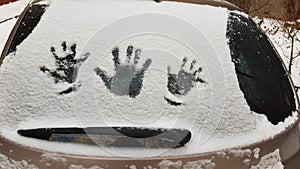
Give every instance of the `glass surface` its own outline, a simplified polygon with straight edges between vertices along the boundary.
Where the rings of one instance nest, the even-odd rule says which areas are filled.
[[[49,5],[43,4],[34,4],[29,7],[24,16],[21,23],[20,24],[15,35],[11,44],[9,48],[8,54],[12,52],[15,52],[18,45],[20,45],[32,32],[39,22],[45,11],[48,6]]]
[[[228,18],[227,37],[229,40],[229,44],[231,52],[232,62],[234,63],[240,87],[244,94],[247,101],[252,111],[266,115],[269,121],[277,125],[280,121],[284,121],[288,116],[292,115],[292,112],[296,110],[295,99],[293,91],[287,74],[280,59],[278,54],[274,49],[267,37],[262,30],[258,28],[254,22],[249,18],[237,13],[230,13]]]

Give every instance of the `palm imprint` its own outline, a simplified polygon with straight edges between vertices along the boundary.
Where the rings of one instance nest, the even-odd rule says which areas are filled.
[[[121,64],[121,62],[119,56],[119,48],[117,47],[112,50],[112,53],[115,70],[115,74],[113,76],[109,76],[105,71],[99,68],[95,68],[94,70],[96,74],[97,75],[101,78],[107,88],[108,89],[113,93],[120,96],[128,95],[128,96],[133,98],[140,94],[143,85],[143,81],[145,73],[151,64],[151,59],[147,59],[143,64],[141,68],[138,68],[137,66],[140,59],[141,49],[138,49],[134,50],[133,46],[129,46],[126,53],[127,59],[125,63]],[[134,54],[134,58],[132,60],[132,58]]]
[[[181,68],[179,72],[177,74],[171,73],[171,69],[169,65],[168,70],[168,80],[167,87],[169,92],[174,95],[178,97],[179,96],[186,95],[194,86],[195,88],[196,83],[206,83],[204,80],[199,77],[199,75],[202,71],[202,68],[200,67],[196,69],[195,68],[196,61],[194,60],[192,61],[188,70],[184,69],[186,66],[187,60],[188,62],[187,58],[184,58],[182,62]],[[165,97],[165,100],[167,100],[169,104],[176,105],[180,105],[182,104],[171,100],[170,99]]]
[[[55,63],[56,67],[55,70],[51,70],[48,68],[44,66],[40,67],[40,70],[45,73],[47,73],[53,78],[55,83],[62,82],[66,82],[71,84],[75,82],[77,78],[78,72],[79,69],[83,62],[87,59],[90,54],[88,53],[84,54],[84,58],[75,59],[76,55],[76,44],[74,44],[69,47],[68,47],[66,42],[61,43],[62,51],[62,52],[66,55],[62,57],[57,55],[56,51],[54,47],[51,47],[50,52],[51,50],[52,55],[55,59]],[[81,84],[74,84],[71,87],[59,93],[60,95],[69,93],[76,90],[80,85]]]

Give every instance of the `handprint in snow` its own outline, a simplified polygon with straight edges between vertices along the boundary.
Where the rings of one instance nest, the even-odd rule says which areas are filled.
[[[61,43],[62,50],[65,55],[64,57],[60,57],[58,56],[54,47],[51,47],[50,52],[51,50],[52,55],[55,59],[56,70],[51,70],[48,68],[44,66],[40,67],[40,70],[45,73],[47,73],[52,77],[54,78],[54,82],[56,83],[61,82],[66,82],[71,84],[75,82],[77,78],[79,68],[85,60],[89,57],[89,53],[84,54],[84,57],[79,59],[75,59],[76,55],[76,44],[74,44],[69,47],[68,47],[66,42]],[[71,93],[71,92],[76,90],[80,87],[80,83],[78,84],[73,84],[72,86],[65,90],[59,93],[60,95],[65,94]]]
[[[196,83],[206,83],[203,79],[199,77],[199,73],[203,72],[201,67],[195,69],[196,60],[193,60],[190,65],[190,66],[187,70],[183,69],[186,67],[187,60],[188,62],[187,58],[184,58],[182,62],[181,68],[179,72],[177,74],[171,73],[171,69],[169,65],[168,70],[168,81],[167,86],[168,90],[173,96],[178,97],[185,95],[194,87],[195,87]],[[165,97],[165,99],[169,104],[177,106],[183,104],[167,97]]]
[[[105,71],[99,68],[95,68],[94,70],[96,74],[97,75],[101,78],[108,90],[109,90],[113,93],[120,96],[128,95],[128,96],[133,98],[140,94],[143,85],[143,81],[145,73],[151,64],[151,59],[147,59],[143,64],[141,68],[138,68],[137,66],[140,59],[141,49],[136,49],[135,51],[133,46],[129,46],[127,49],[127,58],[126,63],[121,63],[119,56],[119,48],[115,47],[112,51],[113,60],[115,69],[115,72],[113,76],[108,75]]]

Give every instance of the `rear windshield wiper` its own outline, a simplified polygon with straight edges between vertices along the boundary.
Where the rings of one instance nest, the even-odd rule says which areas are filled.
[[[175,148],[184,146],[191,138],[191,132],[185,129],[178,129],[148,128],[126,127],[90,127],[86,128],[40,128],[34,129],[18,130],[18,132],[21,136],[44,140],[58,142],[64,142],[85,144],[94,145],[117,147],[133,147],[156,148]]]

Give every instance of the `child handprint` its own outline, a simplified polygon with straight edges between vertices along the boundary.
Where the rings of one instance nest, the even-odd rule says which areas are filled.
[[[202,68],[200,67],[196,69],[195,68],[196,60],[193,60],[190,65],[190,66],[187,71],[184,69],[188,60],[186,59],[188,58],[184,58],[182,63],[180,71],[176,74],[171,73],[171,69],[169,65],[168,70],[168,81],[167,85],[168,91],[172,94],[177,97],[184,95],[186,95],[194,86],[195,88],[196,83],[206,83],[204,80],[199,77],[199,73],[202,72]],[[165,100],[169,103],[173,105],[180,105],[182,104],[165,97]]]
[[[137,65],[140,59],[141,50],[139,49],[134,50],[133,46],[129,46],[127,49],[127,59],[126,63],[121,64],[119,57],[119,48],[117,48],[117,47],[112,50],[112,54],[115,68],[115,74],[112,76],[107,75],[107,73],[103,70],[99,68],[95,68],[94,70],[96,73],[102,80],[107,88],[108,89],[113,93],[120,96],[127,95],[130,97],[135,97],[140,94],[141,89],[143,84],[144,75],[147,70],[151,64],[151,59],[147,59],[143,64],[142,68],[137,68]],[[132,59],[133,54],[134,58]]]
[[[52,55],[55,59],[56,70],[50,70],[50,69],[45,67],[45,66],[40,67],[40,70],[45,73],[47,73],[52,77],[54,78],[54,82],[56,83],[61,82],[73,83],[76,81],[79,68],[83,62],[87,59],[90,54],[88,53],[84,54],[84,58],[75,59],[76,55],[76,44],[71,45],[73,46],[68,47],[65,41],[61,45],[63,53],[65,53],[65,57],[60,57],[58,56],[54,47],[51,47],[50,52],[51,50]],[[60,95],[65,94],[67,94],[77,89],[78,85],[79,87],[81,85],[75,84],[66,90],[59,93]]]

